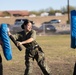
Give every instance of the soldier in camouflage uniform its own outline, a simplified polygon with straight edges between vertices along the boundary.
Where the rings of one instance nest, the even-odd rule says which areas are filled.
[[[21,29],[22,27],[23,31],[19,32],[16,34],[14,35],[16,36],[14,36],[17,41],[19,41],[18,44],[18,45],[22,45],[26,48],[25,61],[26,69],[25,70],[25,74],[23,75],[32,75],[33,73],[32,74],[33,68],[33,64],[34,58],[36,60],[44,75],[50,75],[50,72],[48,67],[46,66],[45,61],[44,53],[41,48],[37,43],[35,40],[36,38],[36,31],[32,29],[32,26],[33,22],[28,20],[27,18],[21,26]],[[11,35],[11,33],[8,34]]]

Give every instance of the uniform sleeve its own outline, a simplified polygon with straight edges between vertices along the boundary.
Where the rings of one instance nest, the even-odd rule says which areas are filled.
[[[33,30],[31,35],[31,39],[32,37],[35,41],[36,37],[36,32],[37,31]]]
[[[13,35],[14,39],[17,40],[18,40],[20,35],[17,33]]]

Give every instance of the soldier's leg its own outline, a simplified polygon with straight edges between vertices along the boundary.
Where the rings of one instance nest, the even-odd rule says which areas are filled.
[[[25,66],[26,64],[25,74],[23,75],[32,75],[33,67],[33,58],[28,56],[28,54],[26,54],[25,59]]]
[[[38,52],[35,58],[38,64],[42,71],[44,75],[52,75],[50,73],[50,69],[49,68],[45,62],[44,52],[43,54],[43,52],[38,50]]]
[[[0,56],[0,75],[3,75],[3,70],[2,59],[1,54]]]

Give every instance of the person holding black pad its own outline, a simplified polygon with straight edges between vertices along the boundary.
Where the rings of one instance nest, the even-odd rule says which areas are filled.
[[[17,41],[18,41],[17,45],[20,46],[18,45],[22,45],[26,48],[25,52],[26,50],[25,55],[25,63],[26,67],[24,75],[32,75],[33,73],[33,64],[34,58],[36,60],[38,65],[42,71],[44,75],[52,75],[50,73],[50,69],[48,67],[45,62],[45,58],[44,53],[42,49],[36,41],[36,31],[32,29],[33,21],[31,21],[27,19],[26,19],[22,25],[21,24],[21,29],[22,27],[23,31],[19,32],[18,33],[14,35],[14,37],[16,40]],[[9,32],[9,34],[8,32],[9,36],[13,35]]]

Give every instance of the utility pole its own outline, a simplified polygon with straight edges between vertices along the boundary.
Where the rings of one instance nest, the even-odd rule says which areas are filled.
[[[69,7],[69,0],[67,0],[67,5],[68,17],[68,24],[70,22],[69,13],[70,12]]]

